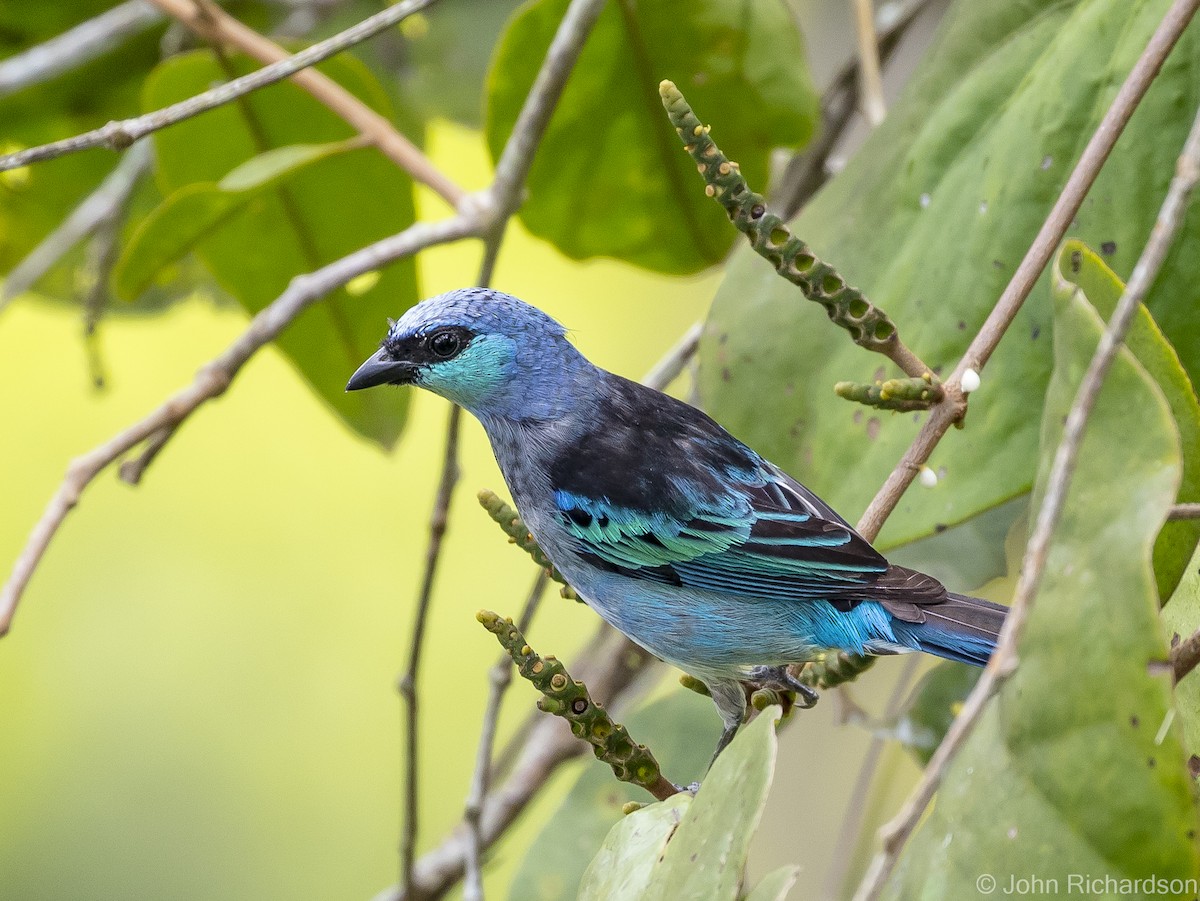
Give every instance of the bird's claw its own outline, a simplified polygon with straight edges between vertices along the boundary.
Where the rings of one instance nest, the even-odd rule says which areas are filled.
[[[792,689],[797,695],[797,706],[803,709],[809,709],[815,706],[820,697],[819,693],[810,686],[804,684],[797,681]]]
[[[820,696],[816,690],[798,679],[784,666],[759,666],[751,669],[747,675],[750,681],[767,688],[794,693],[796,697],[796,706],[802,709],[810,709],[816,704]]]
[[[682,786],[672,783],[672,785],[676,793],[688,793],[694,796],[699,790],[701,783],[698,781],[694,781],[686,786]]]

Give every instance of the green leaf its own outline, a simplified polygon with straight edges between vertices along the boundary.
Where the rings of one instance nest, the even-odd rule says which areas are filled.
[[[173,193],[140,223],[123,249],[113,272],[114,285],[118,294],[131,302],[148,289],[163,269],[194,249],[202,241],[237,215],[264,190],[278,185],[310,164],[356,147],[354,140],[317,145],[295,145],[265,152],[236,167],[216,184],[201,182],[186,185]]]
[[[799,875],[800,867],[793,865],[786,865],[775,870],[762,878],[750,893],[745,896],[744,901],[784,901]]]
[[[585,764],[575,784],[541,830],[514,877],[508,896],[526,901],[572,901],[580,892],[580,883],[590,859],[615,824],[623,821],[622,806],[631,801],[644,802],[648,796],[642,788],[616,781],[608,767],[593,763]],[[639,708],[624,720],[630,734],[653,750],[667,777],[685,785],[703,776],[719,733],[719,723],[711,699],[681,689]]]
[[[1174,593],[1162,611],[1162,617],[1171,646],[1193,634],[1200,626],[1200,549],[1198,549],[1188,565]],[[1175,690],[1175,702],[1182,728],[1185,747],[1190,756],[1189,771],[1195,776],[1200,776],[1200,668],[1187,674],[1177,684]]]
[[[413,223],[412,179],[372,148],[347,149],[343,143],[354,136],[351,128],[296,86],[283,82],[155,134],[158,181],[166,194],[190,190],[172,199],[179,204],[195,204],[208,218],[209,229],[180,237],[179,242],[195,240],[196,253],[221,286],[252,315],[277,297],[295,275],[314,269]],[[398,316],[418,299],[415,263],[409,259],[382,269],[376,283],[355,294],[341,288],[300,315],[275,342],[323,400],[356,431],[387,448],[394,443],[403,426],[409,392],[343,392],[348,374],[377,347],[389,316]],[[253,67],[239,58],[227,73],[209,51],[174,57],[159,66],[146,83],[142,104],[148,109],[166,106]],[[392,118],[391,106],[378,82],[352,57],[339,57],[318,67],[381,114]],[[214,196],[214,186],[239,189],[240,207]],[[161,214],[172,214],[174,228],[188,206],[172,210],[167,204]],[[121,285],[138,281],[126,273]]]
[[[977,667],[950,661],[941,661],[926,673],[914,687],[895,724],[895,736],[923,767],[927,763],[961,709],[963,702],[978,680],[981,670]]]
[[[123,249],[112,274],[114,291],[124,299],[131,302],[151,287],[160,271],[192,250],[198,242],[226,223],[232,216],[242,211],[251,195],[223,192],[216,184],[196,183],[181,188],[165,200],[140,223]]]
[[[343,141],[320,144],[298,144],[281,147],[261,153],[236,167],[223,177],[218,184],[222,191],[240,192],[272,186],[299,172],[307,165],[345,152],[362,145],[356,138]]]
[[[127,40],[113,52],[48,81],[0,98],[0,154],[76,135],[114,119],[137,115],[138,90],[142,79],[160,57],[159,39],[164,28],[161,24]],[[12,172],[0,173],[0,274],[7,273],[92,191],[117,162],[110,152],[74,153]],[[0,3],[0,59],[36,45],[116,5],[110,0],[73,0],[69,3]],[[38,286],[65,298],[74,295],[73,278],[57,273]]]
[[[1028,498],[1026,494],[972,517],[956,526],[935,530],[934,534],[898,548],[887,555],[891,562],[927,573],[958,591],[969,591],[1007,574],[1008,566],[1005,549],[1006,537],[1017,522],[1023,526],[1028,516]],[[988,598],[1012,596],[1010,591],[1001,595],[987,594]]]
[[[892,316],[905,342],[930,365],[948,373],[981,325],[1039,228],[1082,148],[1169,4],[1164,0],[1007,0],[985,3],[958,0],[905,94],[847,167],[805,209],[794,223],[794,232]],[[889,370],[887,360],[866,354],[826,322],[823,311],[775,274],[768,263],[743,247],[737,252],[711,312],[701,347],[700,388],[708,410],[736,435],[801,479],[853,522],[910,444],[927,414],[884,414],[862,409],[833,396],[837,380],[868,381]],[[880,538],[888,548],[934,533],[1030,490],[1038,446],[1037,416],[1051,367],[1049,294],[1035,290],[988,364],[962,430],[944,440],[930,462],[939,484],[908,490]],[[1161,72],[1078,215],[1072,234],[1100,249],[1118,273],[1127,273],[1149,233],[1200,94],[1200,30],[1189,28]],[[1151,307],[1192,374],[1200,361],[1200,319],[1194,315],[1195,285],[1200,283],[1200,215],[1187,217],[1174,254],[1157,283]]]
[[[665,801],[639,809],[616,824],[607,835],[600,849],[583,874],[578,895],[579,901],[617,901],[644,898],[655,867],[683,816],[695,800],[685,791]]]
[[[1151,563],[1154,540],[1177,491],[1181,468],[1179,444],[1170,408],[1157,385],[1128,350],[1120,350],[1090,420],[1062,519],[1049,552],[1043,583],[1019,649],[1019,664],[949,767],[932,810],[906,848],[886,892],[888,897],[974,897],[985,873],[1003,888],[1013,879],[1057,880],[1058,893],[1066,893],[1071,876],[1093,879],[1187,879],[1197,877],[1196,815],[1177,729],[1163,729],[1171,705],[1171,685]],[[1062,432],[1062,424],[1104,326],[1080,291],[1055,298],[1054,366],[1041,427],[1039,482],[1044,483]]]
[[[579,901],[632,901],[645,897],[656,865],[682,818],[695,799],[685,791],[665,801],[650,805],[632,813],[613,826],[582,876],[578,896]]]
[[[654,872],[644,898],[668,900],[682,898],[717,901],[736,898],[751,840],[757,828],[773,775],[777,744],[775,730],[780,717],[779,707],[770,707],[744,728],[713,764]]]
[[[719,206],[706,197],[692,162],[682,150],[658,100],[658,83],[668,77],[676,82],[705,120],[720,124],[722,147],[736,160],[751,183],[764,187],[771,147],[800,145],[811,135],[819,108],[807,69],[802,40],[789,11],[781,0],[663,0],[653,3],[616,0],[605,7],[577,63],[535,157],[528,181],[528,199],[519,213],[525,226],[574,259],[609,256],[666,273],[691,273],[721,261],[736,236]],[[517,13],[500,40],[489,76],[486,134],[494,158],[498,159],[569,0],[536,0]]]
[[[693,801],[680,804],[680,794],[632,813],[610,831],[599,854],[588,867],[580,887],[579,899],[614,901],[672,901],[681,897],[696,901],[736,901],[749,845],[759,821],[773,774],[776,751],[775,729],[780,711],[772,706],[744,729],[714,763]],[[781,881],[778,872],[770,877]]]
[[[1183,456],[1183,470],[1177,502],[1200,502],[1200,407],[1192,384],[1175,351],[1146,309],[1140,306],[1124,343],[1163,390],[1179,431]],[[1068,240],[1061,248],[1052,270],[1052,285],[1055,293],[1080,291],[1105,320],[1111,316],[1125,288],[1122,282],[1093,250],[1078,240]],[[1166,522],[1155,544],[1154,560],[1159,596],[1165,602],[1175,589],[1200,538],[1200,520]]]

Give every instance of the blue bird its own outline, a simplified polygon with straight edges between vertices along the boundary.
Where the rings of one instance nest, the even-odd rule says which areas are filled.
[[[745,680],[797,691],[806,707],[815,702],[817,693],[789,676],[785,667],[835,649],[861,655],[917,651],[982,666],[993,651],[1007,609],[987,601],[949,592],[929,575],[891,564],[822,500],[692,406],[592,365],[567,339],[564,327],[536,308],[498,291],[475,288],[452,291],[415,305],[391,326],[379,350],[352,375],[347,391],[382,385],[417,385],[459,404],[481,421],[518,509],[536,540],[582,598],[610,624],[655,655],[706,683],[725,726],[714,757],[730,742],[746,715]]]

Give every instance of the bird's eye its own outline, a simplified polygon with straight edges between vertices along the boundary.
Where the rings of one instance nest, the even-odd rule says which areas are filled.
[[[452,331],[441,331],[432,335],[429,339],[428,345],[434,354],[443,358],[450,358],[461,350],[461,338]]]

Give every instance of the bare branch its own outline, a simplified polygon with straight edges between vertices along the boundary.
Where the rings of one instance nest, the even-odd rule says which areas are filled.
[[[250,92],[285,79],[383,31],[430,5],[435,0],[400,0],[402,1],[328,39],[315,44],[290,57],[175,104],[132,119],[113,121],[100,128],[66,139],[0,156],[0,172],[87,149],[98,147],[123,150],[141,137],[227,103]]]
[[[821,102],[821,126],[816,137],[789,161],[777,190],[773,191],[770,200],[781,211],[785,219],[790,219],[829,178],[828,163],[831,154],[840,141],[858,106],[859,88],[859,68],[851,58],[837,73],[824,91]],[[882,7],[875,18],[874,27],[878,42],[877,53],[882,64],[886,64],[909,28],[931,0],[898,0]]]
[[[150,165],[150,148],[148,142],[141,142],[134,145],[129,152],[91,194],[87,197],[11,271],[0,289],[0,312],[15,297],[28,290],[72,249],[91,234],[118,209],[124,206],[133,190]]]
[[[120,234],[128,212],[128,204],[137,183],[136,179],[130,183],[128,192],[113,205],[109,215],[102,219],[95,230],[87,248],[85,273],[89,282],[83,297],[83,337],[93,386],[97,389],[103,388],[106,380],[104,361],[97,332],[98,326],[109,301],[111,273],[118,259]]]
[[[467,196],[466,192],[437,168],[424,153],[395,128],[389,120],[372,109],[335,81],[313,67],[295,73],[290,79],[353,127],[384,155],[410,174],[416,180],[427,185],[456,210]],[[218,45],[228,45],[266,65],[286,60],[289,55],[286,50],[231,16],[210,0],[149,0],[206,40]]]
[[[162,20],[162,15],[146,0],[129,0],[94,17],[43,43],[0,61],[0,99],[79,67],[115,49],[125,41]]]
[[[877,38],[871,0],[852,0],[855,16],[856,33],[858,46],[860,95],[863,113],[867,121],[872,128],[881,124],[886,115]]]
[[[1179,520],[1200,519],[1200,503],[1181,503],[1173,506],[1168,515],[1168,520]]]
[[[489,694],[484,713],[475,765],[463,817],[468,833],[465,864],[464,901],[483,901],[482,864],[484,845],[482,830],[482,814],[492,775],[492,759],[501,703],[512,681],[513,660],[506,654],[489,671]],[[526,632],[550,582],[548,570],[540,569],[534,580],[517,624],[519,630]]]
[[[689,361],[695,356],[703,330],[703,323],[698,322],[691,325],[678,340],[650,370],[642,380],[644,384],[657,390],[665,390],[683,371]]]
[[[1171,649],[1171,662],[1174,681],[1178,682],[1200,665],[1200,627],[1191,635]]]
[[[312,272],[295,277],[283,293],[253,318],[247,328],[233,344],[199,371],[193,383],[172,396],[144,418],[72,462],[61,485],[33,530],[7,582],[0,591],[0,636],[6,635],[23,591],[56,532],[85,489],[98,474],[130,450],[159,433],[173,430],[201,405],[223,393],[242,366],[264,345],[276,337],[299,313],[337,287],[355,277],[411,255],[424,248],[477,235],[478,224],[471,218],[457,216],[435,223],[418,223],[401,232],[361,249]]]
[[[458,459],[458,440],[462,408],[452,404],[450,409],[440,478],[429,528],[430,536],[426,551],[426,558],[410,642],[407,667],[399,683],[399,690],[406,703],[406,780],[404,826],[401,848],[401,883],[406,886],[411,883],[418,829],[419,719],[419,700],[417,685],[429,609],[445,534],[449,520],[449,506],[460,475]]]
[[[1175,0],[1130,72],[1079,159],[1063,189],[1026,254],[980,330],[950,376],[944,382],[945,399],[933,409],[907,452],[887,479],[860,520],[859,531],[872,541],[946,431],[964,416],[967,404],[959,384],[966,369],[981,372],[1034,286],[1079,209],[1087,193],[1116,142],[1177,40],[1200,4],[1200,0]]]
[[[1012,604],[993,656],[925,770],[920,781],[896,818],[881,830],[883,850],[877,855],[854,898],[864,901],[878,897],[903,848],[940,783],[948,765],[974,729],[988,701],[1017,667],[1016,648],[1038,593],[1054,533],[1063,512],[1086,426],[1097,398],[1136,313],[1149,290],[1174,239],[1189,196],[1200,176],[1200,114],[1198,110],[1172,181],[1149,238],[1094,353],[1074,399],[1047,480],[1046,491],[1026,548]],[[1175,22],[1180,32],[1191,16],[1179,10],[1190,6],[1193,13],[1200,2],[1176,3],[1164,23],[1170,21],[1173,13],[1183,17]]]

